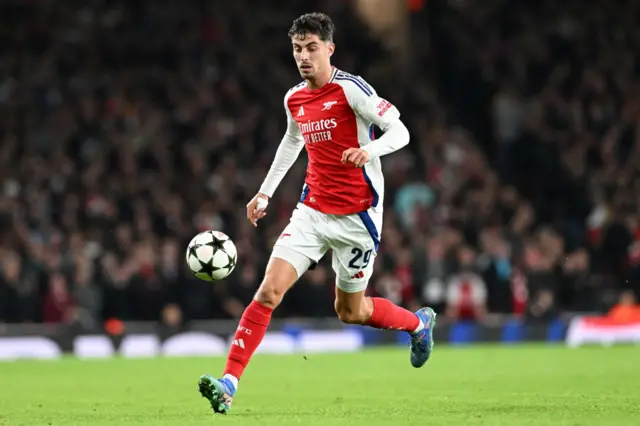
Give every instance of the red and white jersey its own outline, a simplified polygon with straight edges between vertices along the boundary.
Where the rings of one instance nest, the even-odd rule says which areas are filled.
[[[290,89],[285,96],[285,107],[288,121],[287,135],[304,142],[309,159],[304,186],[300,201],[310,207],[327,214],[353,214],[367,210],[371,207],[381,209],[384,195],[384,182],[379,155],[372,155],[371,160],[362,169],[342,162],[342,154],[345,149],[367,147],[373,140],[373,124],[385,131],[399,120],[400,113],[390,102],[378,96],[374,89],[361,78],[335,68],[330,81],[320,89],[310,90],[304,82]]]

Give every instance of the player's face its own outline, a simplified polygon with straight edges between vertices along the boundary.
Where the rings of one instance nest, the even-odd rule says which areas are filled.
[[[335,48],[335,44],[322,41],[316,34],[295,35],[292,39],[294,57],[301,76],[305,79],[313,79],[317,74],[321,73],[330,67],[330,58]]]

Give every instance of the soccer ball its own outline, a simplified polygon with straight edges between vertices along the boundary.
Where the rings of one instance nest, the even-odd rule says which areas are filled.
[[[237,252],[234,242],[225,234],[218,231],[205,231],[195,236],[189,244],[186,253],[186,260],[189,267],[196,277],[205,281],[210,281],[221,280],[227,277],[235,268],[237,259]]]

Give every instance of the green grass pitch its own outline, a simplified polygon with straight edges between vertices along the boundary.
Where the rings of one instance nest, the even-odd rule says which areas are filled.
[[[589,348],[571,349],[559,346],[495,346],[459,348],[440,346],[435,349],[433,357],[422,369],[413,369],[409,363],[407,350],[380,349],[351,354],[281,356],[256,356],[246,373],[228,416],[213,415],[207,403],[196,391],[197,378],[203,373],[219,374],[224,364],[223,358],[76,360],[0,362],[0,425],[14,426],[113,425],[249,425],[253,426],[320,425],[327,426],[426,425],[510,425],[573,425],[640,425],[640,347]]]

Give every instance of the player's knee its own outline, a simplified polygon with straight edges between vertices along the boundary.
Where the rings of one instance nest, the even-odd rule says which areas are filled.
[[[276,286],[270,285],[270,283],[265,280],[256,293],[255,298],[259,303],[270,308],[275,309],[281,302],[284,296],[285,292],[281,290]]]
[[[271,308],[276,308],[281,303],[284,296],[289,287],[283,280],[273,276],[268,273],[265,277],[256,294],[255,299],[262,304]]]
[[[292,266],[281,259],[271,259],[263,280],[254,298],[260,303],[266,306],[274,309],[281,303],[284,296],[289,289],[295,282],[297,278],[297,274],[295,270]]]
[[[363,309],[359,306],[356,307],[341,303],[339,300],[336,300],[335,305],[335,310],[340,321],[346,324],[364,324],[368,318],[366,314]]]

